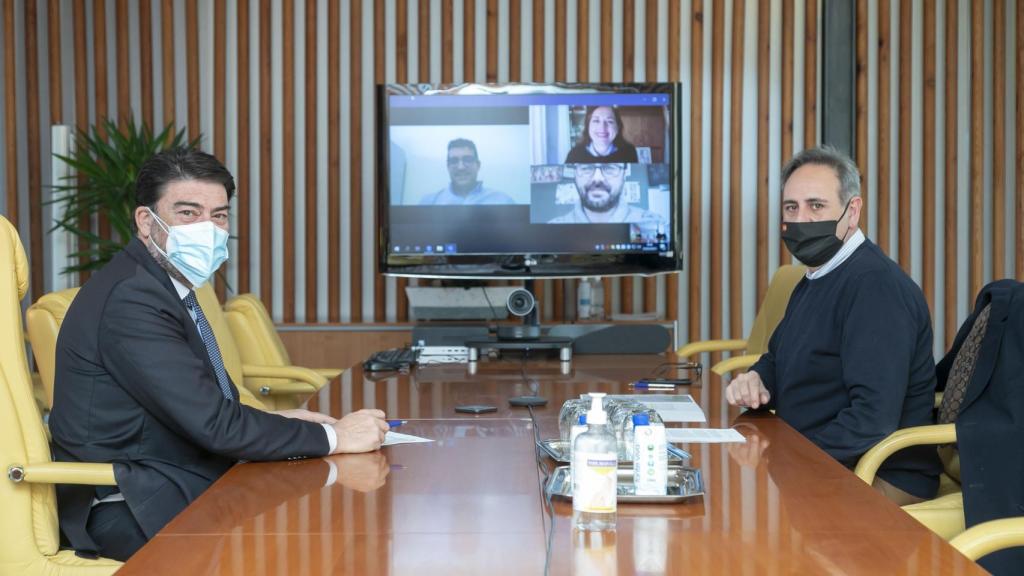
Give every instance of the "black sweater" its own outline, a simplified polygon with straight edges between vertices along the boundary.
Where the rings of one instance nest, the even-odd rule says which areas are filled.
[[[587,150],[587,146],[581,143],[570,150],[566,158],[565,163],[612,163],[620,162],[625,163],[638,163],[638,154],[636,148],[628,142],[623,141],[620,143],[616,143],[617,149],[613,153],[606,156],[594,156]]]
[[[875,245],[866,239],[840,266],[817,280],[802,279],[792,293],[785,315],[770,339],[769,349],[753,367],[772,395],[768,407],[838,461],[850,467],[869,449],[896,429],[931,424],[936,379],[932,347],[933,338],[929,311],[920,288]],[[879,471],[879,476],[912,495],[927,498],[935,496],[940,466],[934,447],[908,448],[887,459]]]

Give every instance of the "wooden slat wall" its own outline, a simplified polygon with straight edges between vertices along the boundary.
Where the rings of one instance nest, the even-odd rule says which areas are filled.
[[[878,8],[878,68],[877,72],[878,84],[878,103],[877,119],[878,124],[877,143],[877,180],[874,193],[877,210],[877,226],[873,229],[875,242],[887,252],[891,251],[889,214],[890,196],[891,108],[890,104],[891,62],[891,8],[889,0],[880,0]],[[863,122],[860,129],[866,131],[867,122]],[[864,214],[869,214],[866,206],[862,209]],[[862,172],[866,173],[868,167],[862,166]]]
[[[866,174],[869,167],[867,130],[868,98],[868,0],[857,0],[856,9],[855,39],[856,45],[856,74],[855,81],[856,97],[855,114],[856,122],[854,158],[861,170],[861,185],[865,189]],[[863,195],[862,213],[867,214],[870,206],[868,195]],[[862,228],[865,234],[871,234],[870,226],[867,218],[863,218]]]
[[[757,242],[756,285],[757,302],[762,301],[767,291],[769,271],[768,222],[768,209],[770,184],[769,175],[769,133],[768,126],[771,119],[770,98],[771,34],[771,15],[769,6],[763,5],[757,11],[757,78],[758,82],[757,95],[757,145],[756,168],[757,173],[756,188],[757,210],[756,231]]]
[[[2,0],[3,44],[2,212],[17,221],[33,263],[33,298],[59,284],[45,250],[48,225],[42,221],[51,176],[42,146],[53,122],[85,128],[108,115],[182,127],[228,163],[240,185],[228,281],[233,290],[258,293],[279,322],[374,322],[409,319],[404,280],[386,281],[374,274],[373,161],[373,86],[379,82],[546,81],[681,81],[685,92],[679,165],[682,172],[686,278],[605,280],[608,312],[657,312],[684,325],[681,340],[744,336],[776,265],[790,261],[777,236],[778,170],[789,154],[818,141],[821,0],[397,0],[338,2],[326,0],[92,0]],[[982,284],[997,276],[1024,276],[1024,195],[1018,192],[1024,177],[1021,4],[1019,0],[964,1],[857,0],[857,156],[864,174],[865,231],[921,282],[935,315],[937,350],[945,348]],[[573,317],[575,281],[540,282],[551,322]],[[72,44],[71,58],[61,63],[62,43]],[[992,67],[991,86],[985,86],[984,67]],[[138,51],[137,70],[125,55]],[[62,22],[74,35],[61,39]],[[130,26],[142,43],[132,46]],[[321,201],[329,213],[318,221]],[[986,227],[985,209],[995,217]]]
[[[957,117],[959,92],[957,75],[958,67],[958,43],[952,40],[958,36],[958,25],[957,4],[947,0],[945,8],[945,84],[944,88],[945,110],[943,121],[945,138],[943,208],[946,215],[944,230],[945,262],[944,289],[946,296],[943,308],[943,318],[955,318],[962,307],[955,298],[958,282],[957,268],[959,257],[955,248],[958,236],[958,226],[957,219],[951,216],[957,213],[957,186],[951,184],[957,182],[958,164],[958,136]],[[946,321],[943,327],[944,340],[947,344],[953,341],[957,328],[956,323]],[[887,234],[889,228],[887,222],[885,228]],[[940,333],[936,330],[936,340]]]
[[[730,154],[729,209],[728,229],[730,234],[729,271],[726,279],[729,284],[730,334],[743,334],[742,298],[742,290],[730,281],[743,277],[742,241],[743,237],[743,181],[743,151],[741,146],[734,145]],[[743,123],[744,85],[743,70],[745,41],[744,28],[745,21],[744,0],[733,0],[732,5],[732,48],[730,102],[731,142],[738,143],[743,141]]]
[[[970,108],[970,140],[972,144],[969,158],[970,192],[969,292],[976,295],[982,287],[983,259],[976,257],[983,250],[984,184],[983,164],[984,150],[983,145],[976,145],[984,142],[984,106],[979,106],[975,100],[982,93],[984,74],[984,16],[985,4],[972,1],[970,19],[970,76],[972,101]]]
[[[899,96],[898,115],[899,119],[898,206],[900,221],[898,228],[898,259],[905,272],[911,273],[910,250],[910,237],[913,224],[910,217],[911,181],[911,145],[912,141],[911,122],[911,107],[912,51],[910,50],[912,25],[912,0],[899,0],[899,35]]]
[[[923,117],[922,121],[923,175],[922,200],[923,204],[922,271],[922,284],[925,296],[931,310],[935,310],[935,235],[936,191],[935,172],[936,168],[935,155],[935,134],[936,112],[935,108],[936,76],[936,17],[934,4],[927,1],[924,5],[923,58]]]
[[[1014,244],[1017,248],[1015,255],[1015,272],[1017,280],[1024,281],[1024,223],[1021,218],[1024,213],[1024,194],[1020,191],[1024,184],[1024,55],[1024,11],[1018,2],[1016,6],[1015,39],[1015,59],[1016,63],[1015,76],[1016,91],[1015,98],[1015,119],[1016,133],[1014,137],[1016,148],[1016,166],[1015,181],[1017,189],[1015,193],[1015,213],[1017,217],[1015,229],[1015,240]]]

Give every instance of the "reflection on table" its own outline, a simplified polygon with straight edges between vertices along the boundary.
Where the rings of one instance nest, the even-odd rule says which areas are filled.
[[[977,567],[773,415],[741,415],[722,401],[721,384],[714,380],[677,389],[693,395],[708,415],[708,427],[734,426],[749,439],[745,444],[686,445],[703,474],[706,494],[679,505],[621,505],[615,534],[580,534],[571,528],[571,503],[544,498],[542,488],[555,463],[538,455],[533,438],[558,436],[558,410],[564,400],[591,390],[631,394],[629,382],[661,369],[665,357],[576,357],[571,367],[557,362],[483,362],[471,369],[466,365],[436,366],[371,380],[357,366],[310,400],[309,407],[337,416],[362,407],[383,408],[390,417],[410,420],[400,431],[436,440],[432,443],[392,446],[375,454],[293,462],[251,463],[236,466],[125,565],[123,574],[501,574],[824,573],[881,574],[928,572],[984,573]],[[544,395],[550,403],[535,410],[535,421],[525,409],[508,407],[508,398],[521,394]],[[476,416],[454,413],[454,406],[471,403],[497,405],[498,413]]]

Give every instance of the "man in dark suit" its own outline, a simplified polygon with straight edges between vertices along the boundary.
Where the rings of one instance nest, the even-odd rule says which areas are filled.
[[[945,390],[939,421],[955,421],[960,459],[960,479],[963,490],[965,522],[967,527],[991,520],[1024,515],[1024,424],[1021,419],[1024,412],[1024,283],[1001,279],[988,285],[978,295],[973,313],[962,325],[950,351],[936,367],[939,388]],[[979,563],[994,574],[1018,574],[1024,563],[1024,549],[1017,548],[994,553],[981,559]],[[973,328],[985,322],[978,332]],[[973,356],[974,362],[964,360]]]
[[[205,283],[227,257],[229,203],[235,187],[231,173],[214,157],[195,150],[174,149],[154,156],[141,167],[136,183],[135,238],[83,286],[64,319],[57,343],[54,405],[49,419],[55,461],[113,462],[117,488],[62,485],[57,490],[61,530],[68,544],[81,554],[126,559],[238,461],[295,459],[341,452],[364,452],[378,449],[388,428],[380,410],[362,410],[339,420],[302,410],[268,413],[240,404],[236,385],[229,379],[209,323],[195,299],[194,289]]]

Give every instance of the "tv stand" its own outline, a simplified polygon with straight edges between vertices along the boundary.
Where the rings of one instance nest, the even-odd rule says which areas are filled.
[[[571,362],[572,355],[573,340],[569,338],[549,337],[540,337],[535,339],[509,340],[502,340],[498,338],[484,338],[467,340],[465,345],[468,349],[470,363],[479,361],[482,351],[492,350],[503,351],[518,351],[527,352],[535,350],[558,350],[560,362]]]
[[[535,341],[541,338],[541,327],[537,324],[530,325],[525,323],[520,325],[499,325],[496,330],[497,341]]]
[[[526,279],[524,290],[519,290],[520,296],[515,293],[509,297],[508,307],[511,313],[524,319],[521,325],[500,325],[496,331],[496,338],[480,338],[467,340],[465,344],[469,352],[469,362],[475,362],[479,360],[481,350],[511,350],[527,352],[534,350],[558,350],[560,362],[571,362],[573,338],[541,336],[538,305],[533,295],[534,279]]]

